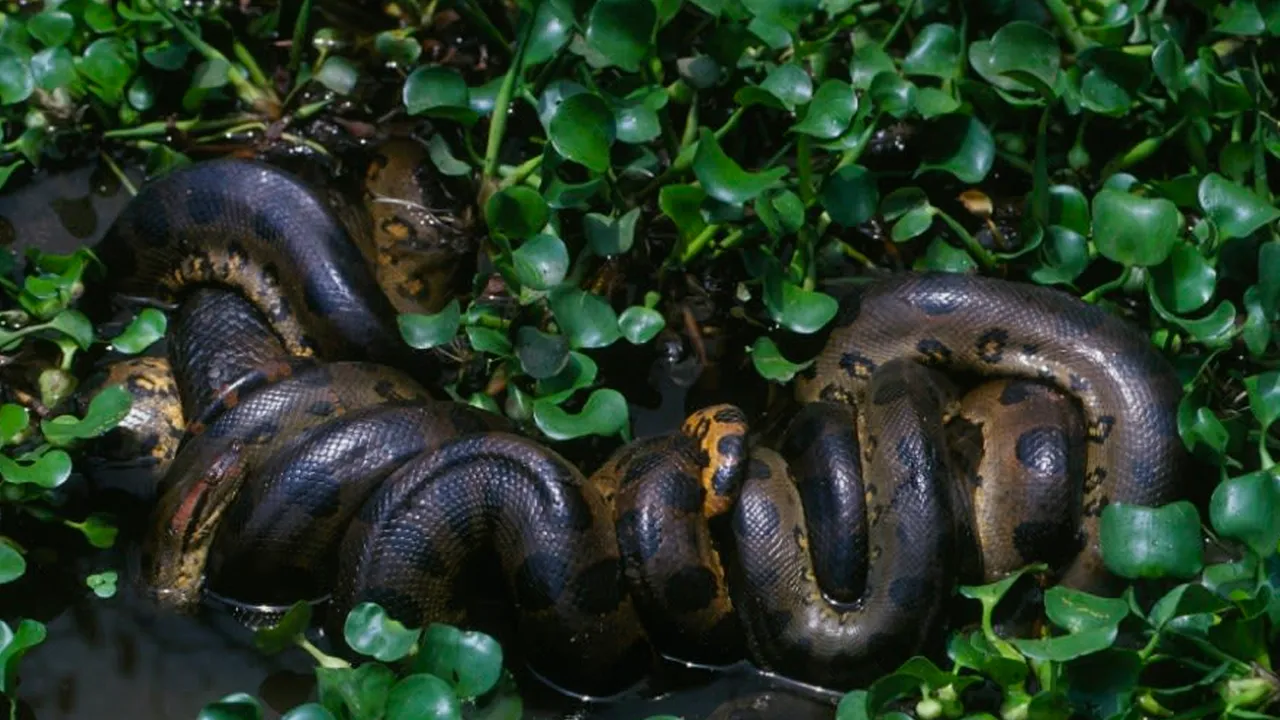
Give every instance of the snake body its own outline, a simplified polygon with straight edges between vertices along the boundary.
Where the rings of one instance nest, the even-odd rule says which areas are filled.
[[[434,398],[421,384],[424,363],[397,340],[391,313],[440,303],[429,287],[385,292],[388,239],[363,238],[297,179],[267,164],[222,159],[182,168],[146,185],[118,219],[99,250],[122,293],[180,304],[167,358],[121,359],[99,382],[123,381],[143,401],[123,429],[132,450],[151,454],[164,475],[146,548],[148,585],[171,608],[190,608],[206,585],[253,602],[285,602],[332,590],[335,619],[359,602],[373,599],[406,624],[467,621],[469,601],[461,589],[475,559],[494,558],[519,614],[519,634],[545,677],[581,692],[605,692],[630,683],[656,650],[688,659],[719,662],[747,655],[757,664],[807,681],[841,687],[893,667],[926,642],[957,580],[995,577],[1066,545],[1067,584],[1105,590],[1110,577],[1099,560],[1097,515],[1108,502],[1162,503],[1177,497],[1181,448],[1173,425],[1179,385],[1164,358],[1122,320],[1060,292],[982,277],[926,274],[877,279],[844,299],[827,346],[797,386],[804,405],[775,451],[750,442],[747,418],[730,404],[698,410],[675,432],[626,444],[590,475],[485,411]],[[941,373],[965,369],[983,381],[964,395]],[[1085,517],[1080,529],[1062,509],[1073,503]],[[375,233],[400,225],[368,222]]]

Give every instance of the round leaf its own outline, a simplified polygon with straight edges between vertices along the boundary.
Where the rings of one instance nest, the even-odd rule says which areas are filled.
[[[783,383],[790,382],[798,372],[812,364],[812,360],[799,364],[793,363],[784,357],[774,341],[767,336],[759,336],[750,349],[753,365],[757,371],[763,378]]]
[[[599,389],[592,393],[579,413],[569,413],[555,404],[540,399],[534,403],[534,421],[538,428],[548,437],[554,440],[569,440],[590,435],[610,436],[625,430],[629,423],[629,411],[624,397],[614,389]]]
[[[933,23],[920,30],[902,64],[903,70],[906,74],[931,76],[946,80],[955,78],[959,75],[962,53],[962,45],[959,35],[952,26],[938,23]]]
[[[524,62],[527,67],[532,67],[550,59],[563,47],[567,44],[572,34],[573,26],[572,14],[558,2],[540,2],[532,21],[529,40],[524,55]]]
[[[708,195],[724,203],[736,205],[744,204],[775,185],[788,171],[783,167],[775,167],[760,173],[749,173],[723,152],[713,133],[704,128],[701,132],[693,164],[694,173],[702,187]]]
[[[587,19],[585,38],[588,45],[609,63],[629,72],[637,72],[650,49],[650,40],[657,23],[657,9],[650,0],[599,0],[592,7]]]
[[[26,570],[26,562],[24,557],[15,547],[5,540],[0,539],[0,584],[10,583],[22,576]]]
[[[796,64],[786,64],[778,66],[771,70],[759,87],[776,99],[786,110],[793,110],[798,106],[809,103],[813,95],[812,77]]]
[[[1248,189],[1212,172],[1204,178],[1199,185],[1198,198],[1201,206],[1222,235],[1227,238],[1238,238],[1247,236],[1263,226],[1280,218],[1280,208],[1264,201]]]
[[[98,598],[107,599],[112,597],[116,594],[118,586],[118,573],[115,571],[104,571],[106,572],[92,574],[86,577],[86,584],[94,593]]]
[[[111,349],[121,353],[134,354],[141,352],[163,337],[167,329],[167,317],[160,311],[154,308],[146,308],[139,313],[122,332],[111,340]]]
[[[596,172],[604,173],[609,167],[609,151],[616,137],[615,117],[607,104],[595,94],[582,93],[571,96],[562,102],[552,118],[548,130],[550,138],[557,152],[567,159],[577,162]]]
[[[550,218],[550,211],[546,202],[538,192],[522,185],[516,185],[502,190],[492,195],[485,206],[485,218],[490,229],[512,238],[532,237],[544,228]]]
[[[1165,262],[1152,269],[1152,280],[1164,306],[1175,313],[1184,314],[1200,309],[1210,300],[1215,290],[1217,275],[1215,267],[1190,243],[1178,242]]]
[[[916,86],[912,83],[893,72],[884,72],[874,78],[868,91],[869,96],[875,107],[896,118],[904,118],[914,109],[916,102]]]
[[[1178,237],[1181,224],[1180,213],[1171,201],[1160,198],[1145,198],[1125,192],[1111,189],[1103,189],[1093,198],[1093,222],[1094,240],[1101,255],[1123,265],[1148,267],[1158,265],[1168,258]]]
[[[630,306],[619,317],[619,327],[624,337],[633,344],[639,345],[649,342],[665,327],[665,319],[659,311],[641,306]]]
[[[421,630],[409,630],[400,622],[388,616],[383,608],[373,602],[364,602],[359,604],[349,612],[344,625],[344,637],[349,646],[355,651],[384,662],[392,662],[407,656],[414,647],[421,635]]]
[[[515,351],[525,373],[536,379],[547,379],[555,376],[565,368],[569,360],[569,343],[567,338],[562,335],[544,333],[531,326],[523,326],[518,329]]]
[[[570,260],[567,249],[560,238],[546,234],[538,234],[520,245],[512,254],[515,275],[518,281],[524,286],[537,291],[545,291],[559,284],[564,278],[570,264]]]
[[[1242,542],[1261,557],[1265,558],[1275,553],[1280,542],[1280,524],[1273,521],[1280,512],[1280,480],[1269,471],[1259,471],[1242,476],[1231,478],[1218,485],[1212,495],[1209,509],[1212,526],[1219,535]]]
[[[845,227],[858,226],[874,217],[879,201],[878,187],[875,179],[869,171],[859,165],[849,165],[842,168],[828,178],[822,190],[823,205],[829,215],[834,222]]]
[[[466,699],[486,694],[497,684],[502,672],[503,654],[500,646],[493,637],[480,632],[464,631],[452,626],[438,623],[429,626],[424,634],[423,647],[415,662],[415,671],[429,673],[450,683],[458,696]]]
[[[400,680],[391,689],[387,697],[385,715],[386,720],[460,720],[462,716],[461,705],[453,690],[444,680],[429,674],[414,674]]]
[[[932,121],[931,135],[938,140],[926,149],[924,161],[916,175],[928,170],[938,170],[948,172],[964,183],[976,184],[984,180],[994,164],[995,144],[993,136],[984,123],[972,116],[957,113],[940,117]]]
[[[1117,575],[1128,579],[1169,577],[1190,578],[1203,568],[1203,549],[1199,516],[1194,505],[1186,501],[1179,501],[1157,508],[1121,503],[1111,503],[1102,511],[1100,540],[1105,565]]]
[[[29,33],[47,47],[54,47],[62,45],[69,40],[74,30],[75,23],[71,14],[61,10],[51,9],[46,10],[31,17],[26,26]]]
[[[293,708],[281,716],[281,720],[338,720],[328,709],[317,703],[307,703]]]
[[[0,45],[0,105],[13,105],[24,101],[31,95],[35,88],[35,79],[28,60],[7,48]]]
[[[414,115],[426,113],[448,116],[457,116],[462,109],[469,113],[469,93],[465,80],[455,69],[437,66],[423,66],[414,70],[405,81],[402,90],[402,100],[409,114]]]
[[[608,217],[597,213],[588,213],[584,218],[584,230],[593,252],[602,257],[624,254],[630,250],[634,241],[636,223],[640,216],[640,207],[635,207],[619,218]]]
[[[820,85],[809,104],[804,118],[791,129],[795,132],[826,140],[834,139],[844,133],[851,121],[858,105],[852,86],[848,83],[837,79],[828,79]]]
[[[459,302],[455,297],[442,310],[434,314],[404,313],[398,315],[397,320],[401,335],[407,344],[416,349],[427,349],[443,345],[452,341],[461,325],[461,318]]]
[[[575,349],[606,347],[622,336],[617,323],[618,318],[611,306],[600,297],[577,288],[563,287],[552,291],[549,302],[553,314],[562,331],[570,340],[571,346]]]

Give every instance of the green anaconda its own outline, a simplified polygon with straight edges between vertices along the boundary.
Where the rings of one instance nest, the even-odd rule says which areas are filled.
[[[118,219],[100,249],[119,293],[178,304],[166,358],[125,359],[105,372],[104,382],[125,382],[142,400],[128,430],[165,471],[146,550],[148,581],[159,598],[175,609],[192,606],[206,586],[247,601],[280,603],[331,591],[335,618],[371,599],[408,624],[467,621],[466,574],[482,558],[499,567],[538,672],[564,687],[598,694],[633,682],[657,651],[698,662],[731,662],[739,657],[801,680],[839,688],[894,667],[924,644],[960,578],[993,578],[1035,560],[1053,558],[1073,587],[1107,593],[1112,580],[1100,561],[1098,517],[1108,502],[1160,504],[1180,497],[1177,474],[1184,451],[1174,425],[1180,385],[1165,358],[1122,319],[1053,289],[958,274],[905,274],[871,281],[844,299],[823,353],[797,383],[802,408],[775,450],[752,442],[745,414],[728,404],[699,410],[676,432],[628,443],[590,474],[486,412],[432,396],[422,359],[398,340],[393,313],[433,294],[430,281],[407,294],[388,289],[384,245],[356,236],[314,192],[286,172],[250,160],[216,160],[184,167],[146,185]],[[961,370],[984,381],[963,394],[943,372]]]

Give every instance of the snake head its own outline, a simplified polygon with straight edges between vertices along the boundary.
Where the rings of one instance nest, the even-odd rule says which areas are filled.
[[[143,543],[143,588],[157,604],[168,610],[185,613],[194,611],[202,599],[208,554],[219,523],[247,476],[247,454],[243,440],[233,439],[213,448],[209,462],[188,463],[182,467],[195,469],[182,474],[171,484],[158,503],[153,527]]]

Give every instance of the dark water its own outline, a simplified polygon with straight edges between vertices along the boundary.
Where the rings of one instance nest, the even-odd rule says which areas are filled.
[[[64,555],[33,559],[33,570],[23,582],[0,589],[0,614],[13,625],[19,617],[33,617],[46,623],[49,637],[21,660],[20,717],[54,720],[117,718],[160,720],[195,718],[205,704],[237,691],[253,694],[266,704],[269,718],[313,697],[313,660],[298,648],[269,657],[253,649],[250,632],[225,613],[210,610],[193,618],[156,613],[133,590],[131,569],[136,537],[131,537],[146,506],[138,498],[147,494],[135,476],[123,475],[113,479],[95,476],[95,504],[104,501],[126,518],[116,550],[93,552],[73,533],[62,541]],[[692,720],[713,717],[717,720],[833,718],[832,698],[820,702],[749,670],[699,675],[706,679],[692,688],[651,698],[587,705],[572,703],[543,688],[529,687],[524,717],[533,719],[636,720],[664,713]],[[131,195],[102,167],[89,167],[42,176],[39,181],[0,193],[0,242],[18,249],[30,246],[61,253],[96,243]],[[664,398],[657,408],[633,407],[636,435],[677,422],[683,412],[682,396],[670,386],[656,388]],[[119,593],[107,600],[96,597],[82,584],[86,574],[107,569],[120,571]],[[737,707],[716,709],[736,699]],[[129,173],[136,186],[140,175]]]

